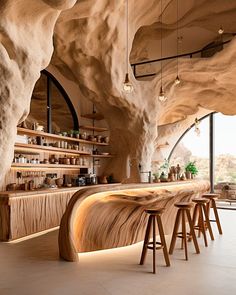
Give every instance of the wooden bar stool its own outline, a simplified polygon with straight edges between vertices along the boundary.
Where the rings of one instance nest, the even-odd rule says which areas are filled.
[[[182,239],[182,249],[184,245],[185,253],[185,259],[188,260],[187,241],[188,237],[191,237],[193,240],[194,246],[197,254],[201,253],[200,252],[193,225],[193,223],[191,217],[190,210],[193,206],[193,204],[188,202],[181,202],[173,204],[178,208],[171,241],[169,252],[169,254],[173,254],[174,249],[177,237]],[[186,216],[189,225],[190,233],[187,233],[186,228]],[[178,232],[180,221],[182,221],[182,231]]]
[[[218,228],[219,234],[223,234],[218,213],[216,206],[216,202],[215,201],[219,196],[219,194],[213,193],[206,193],[208,194],[204,194],[202,197],[209,200],[209,201],[206,206],[207,206],[207,210],[208,216],[210,219],[210,208],[212,208],[215,216],[215,220],[208,220],[211,222],[216,222]]]
[[[204,198],[197,198],[192,200],[195,204],[195,206],[193,214],[193,221],[194,229],[199,231],[199,238],[202,232],[203,235],[206,248],[208,245],[206,233],[206,228],[208,228],[211,239],[212,240],[214,240],[214,238],[207,211],[207,207],[206,206],[208,202],[209,204],[209,200]],[[198,216],[198,220],[197,218]],[[197,221],[197,225],[196,223]]]
[[[149,249],[153,250],[153,272],[155,275],[156,271],[156,250],[161,249],[163,249],[164,259],[165,257],[166,266],[170,266],[170,262],[166,244],[164,232],[161,219],[161,214],[163,213],[164,209],[165,208],[161,208],[159,209],[149,209],[144,211],[148,214],[149,214],[148,224],[147,225],[144,242],[140,261],[140,265],[143,265],[146,257],[147,250]],[[156,221],[157,223],[161,242],[157,242],[156,239]],[[150,239],[151,225],[153,229],[153,237],[152,242],[149,241]]]

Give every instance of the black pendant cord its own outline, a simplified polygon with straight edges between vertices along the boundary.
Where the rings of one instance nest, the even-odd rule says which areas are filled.
[[[179,1],[177,0],[177,8],[176,12],[177,22],[177,28],[176,32],[177,36],[176,39],[177,37],[177,76],[178,78],[179,70],[179,57],[178,59],[179,51],[179,10],[178,12],[179,8],[179,4],[178,6],[179,2],[178,4]]]
[[[127,72],[128,74],[128,70],[129,56],[129,37],[128,39],[129,33],[129,25],[128,21],[129,15],[129,5],[128,0],[126,0],[126,64]]]
[[[161,13],[160,17],[161,27],[160,31],[161,37],[161,60],[162,58],[162,13],[163,11],[162,0],[161,1]],[[163,65],[162,64],[162,59],[161,62],[161,89],[162,87],[162,69]]]

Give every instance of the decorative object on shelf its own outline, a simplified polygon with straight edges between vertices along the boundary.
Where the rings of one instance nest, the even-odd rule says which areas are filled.
[[[131,82],[130,83],[129,74],[129,40],[129,5],[128,0],[126,0],[126,70],[127,70],[125,75],[125,79],[123,83],[123,90],[127,93],[131,93],[133,90],[133,86]]]
[[[200,122],[196,117],[195,119],[194,126],[194,130],[197,136],[200,136],[200,130],[199,126]]]
[[[7,191],[15,191],[17,187],[16,183],[11,183],[7,185],[6,188]]]
[[[221,26],[218,31],[218,34],[221,35],[224,33],[224,30],[222,26]]]
[[[160,176],[158,172],[154,173],[153,174],[153,182],[158,183],[160,182]]]
[[[63,178],[57,178],[55,181],[57,186],[60,187],[64,186],[63,185]]]
[[[162,54],[162,40],[163,42],[162,33],[162,17],[163,11],[162,0],[161,1],[161,12],[160,19],[161,27],[160,31],[161,35],[160,41],[161,45],[161,81],[160,79],[161,83],[159,95],[159,101],[164,102],[168,99],[167,98],[164,91],[163,87],[162,78],[163,71]]]
[[[177,57],[177,75],[175,79],[175,85],[176,85],[180,84],[179,71],[179,56],[178,58],[179,52],[179,39],[178,41],[179,35],[179,10],[178,12],[179,8],[179,1],[177,0],[176,5],[176,16],[177,20],[176,21],[177,26],[176,33],[177,37],[176,35],[176,41]]]
[[[195,163],[197,162],[194,161],[189,161],[185,167],[186,174],[186,178],[189,179],[190,179],[198,174],[198,170]]]

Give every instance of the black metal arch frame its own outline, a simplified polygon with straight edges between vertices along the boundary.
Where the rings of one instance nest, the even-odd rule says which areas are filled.
[[[212,49],[221,48],[226,44],[230,42],[236,34],[236,33],[226,33],[232,35],[232,38],[228,40],[219,42],[215,43],[217,44],[212,43],[199,50],[187,53],[171,56],[169,56],[162,58],[150,60],[142,61],[143,62],[132,63],[131,66],[133,68],[133,72],[136,79],[138,78],[142,78],[149,77],[157,75],[157,73],[151,73],[142,75],[138,75],[136,74],[137,70],[137,67],[140,66],[147,64],[149,64],[159,62],[167,60],[170,60],[182,57],[187,57],[192,58],[194,54],[195,55],[201,53],[201,54]]]
[[[42,70],[41,73],[47,77],[47,131],[50,133],[52,133],[52,112],[51,93],[51,83],[53,83],[62,95],[71,113],[73,121],[74,129],[77,130],[79,129],[79,124],[77,115],[73,105],[68,95],[63,87],[59,82],[51,73],[46,70]]]
[[[208,117],[209,117],[209,175],[211,187],[211,192],[214,192],[214,159],[215,159],[214,155],[214,151],[215,147],[214,148],[215,136],[215,132],[214,115],[217,112],[213,112],[211,113],[206,115],[199,119],[200,122]],[[169,162],[174,151],[177,146],[183,138],[189,131],[191,129],[196,125],[194,124],[192,124],[179,138],[172,149],[168,157],[168,162]]]

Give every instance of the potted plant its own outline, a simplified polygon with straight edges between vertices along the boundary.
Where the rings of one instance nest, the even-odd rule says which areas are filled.
[[[74,135],[74,130],[70,130],[69,132],[68,130],[68,135],[69,137],[73,137]]]
[[[186,177],[188,179],[190,179],[198,174],[198,170],[196,166],[195,161],[189,161],[185,167]]]
[[[74,130],[74,134],[76,138],[79,138],[79,132],[80,134],[79,130]]]

